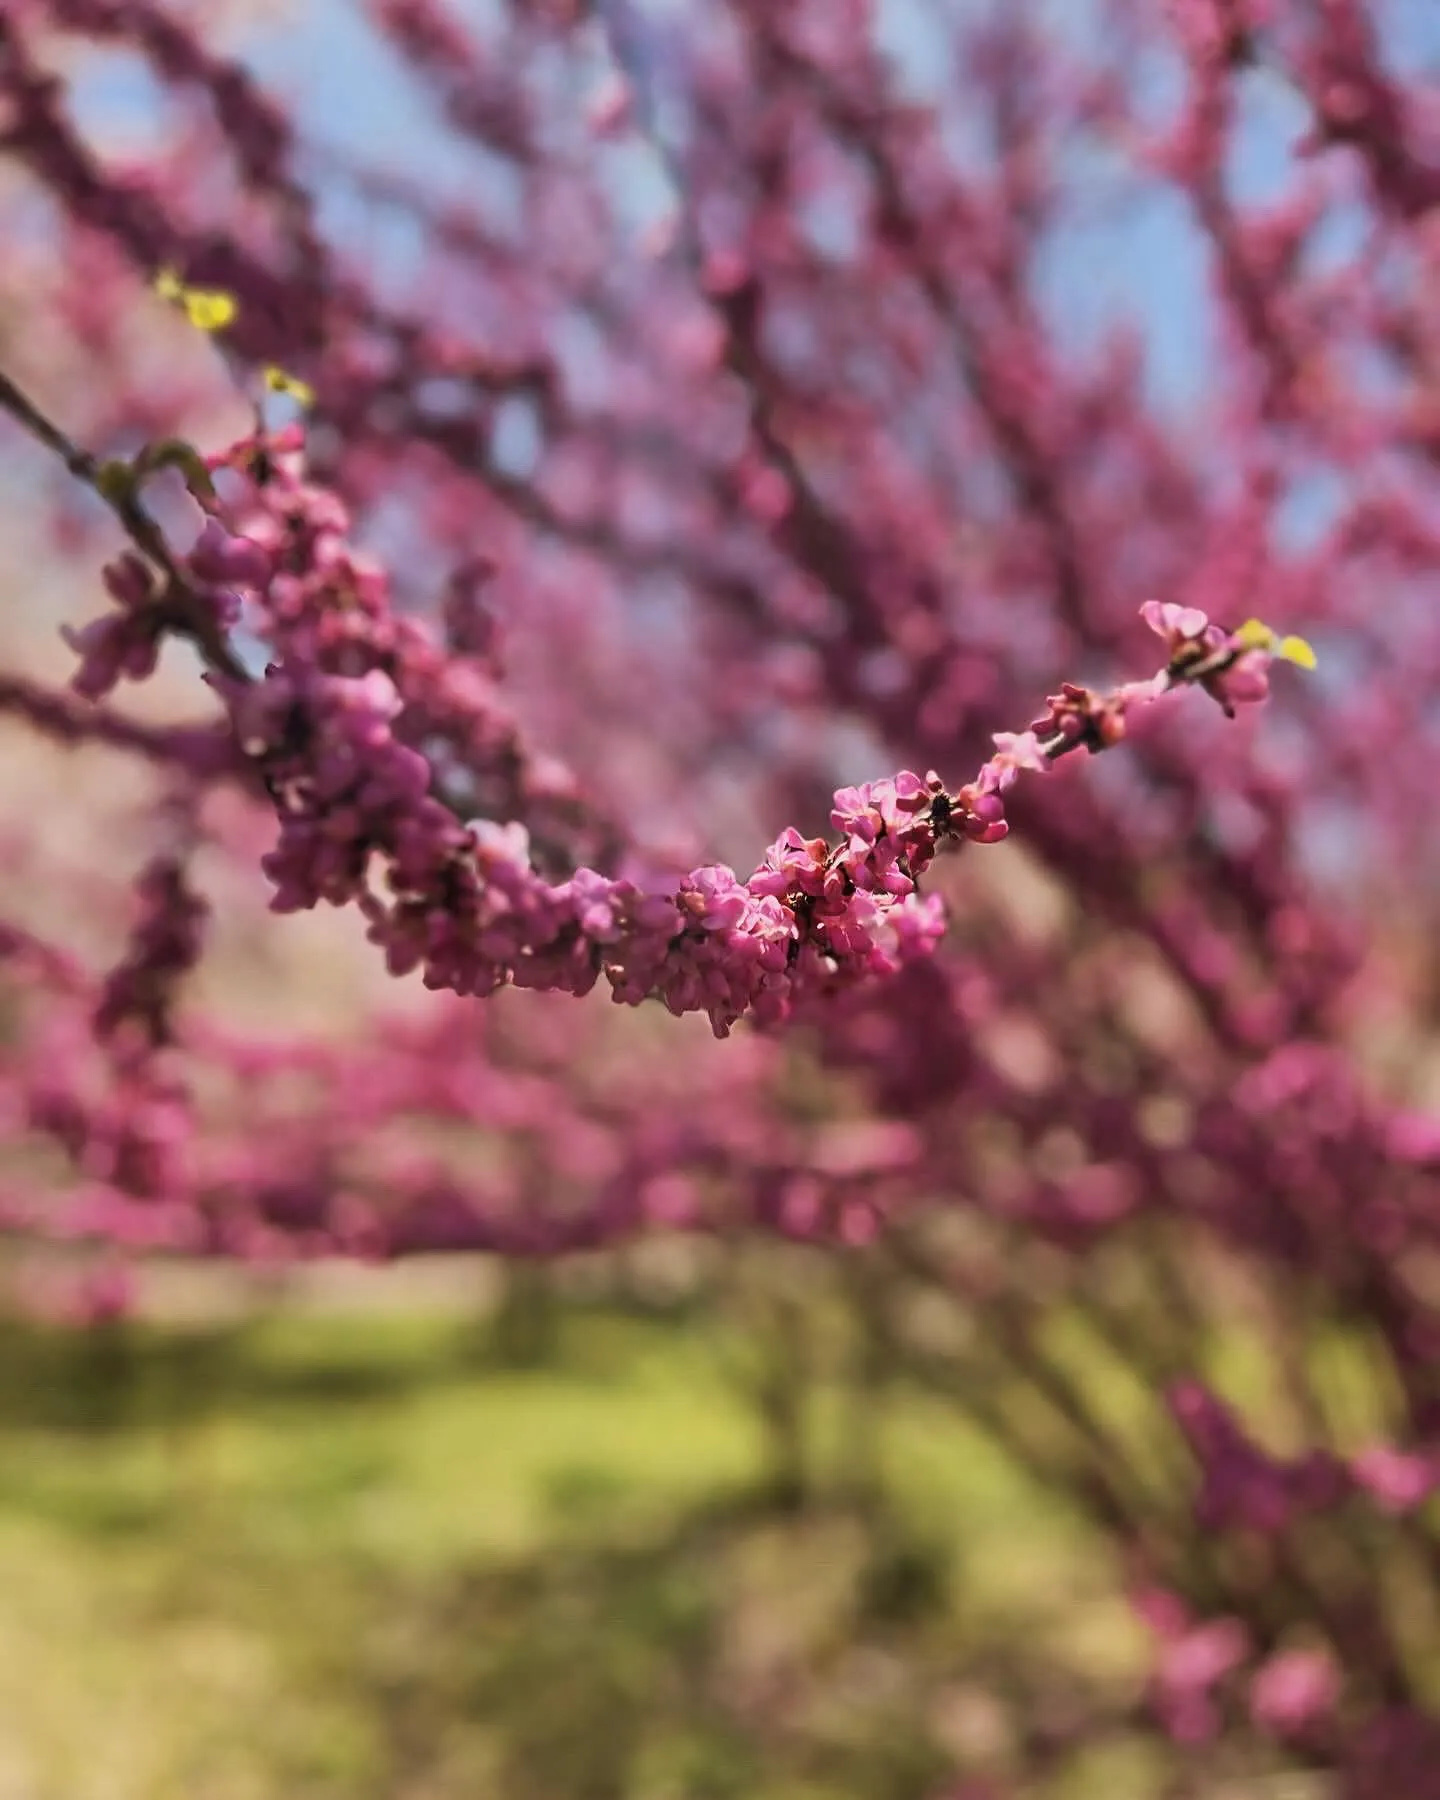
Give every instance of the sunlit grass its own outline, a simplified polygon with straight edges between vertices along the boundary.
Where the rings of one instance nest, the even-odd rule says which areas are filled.
[[[431,1314],[275,1315],[223,1333],[132,1329],[108,1342],[12,1331],[0,1354],[0,1794],[36,1800],[507,1799],[905,1800],[926,1794],[946,1762],[933,1737],[950,1667],[1006,1637],[1124,1683],[1138,1648],[1109,1568],[1080,1522],[939,1403],[903,1394],[886,1407],[880,1461],[894,1516],[879,1553],[853,1515],[823,1505],[794,1517],[763,1508],[764,1436],[730,1377],[735,1347],[720,1324],[674,1326],[578,1307],[563,1316],[553,1353],[540,1367],[510,1368],[488,1354],[479,1322]],[[845,1466],[845,1409],[823,1403],[816,1434],[821,1458]]]

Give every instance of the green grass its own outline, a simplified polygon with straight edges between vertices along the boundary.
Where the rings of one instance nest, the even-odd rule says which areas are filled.
[[[107,1342],[6,1329],[0,1354],[0,1795],[55,1800],[742,1800],[924,1800],[956,1755],[986,1754],[983,1723],[963,1726],[970,1667],[1007,1643],[1027,1658],[1130,1680],[1138,1647],[1107,1565],[1076,1521],[939,1405],[901,1396],[887,1411],[883,1462],[892,1504],[879,1515],[832,1501],[789,1514],[763,1504],[763,1436],[725,1370],[720,1331],[572,1309],[543,1367],[497,1365],[473,1321],[409,1315],[277,1315],[213,1335],[132,1328]],[[833,1404],[816,1435],[842,1453],[844,1409]]]

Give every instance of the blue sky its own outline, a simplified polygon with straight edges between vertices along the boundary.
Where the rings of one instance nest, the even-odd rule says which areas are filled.
[[[225,29],[225,36],[262,81],[297,103],[312,141],[375,167],[404,166],[422,175],[433,192],[461,195],[479,179],[496,192],[505,177],[437,124],[432,98],[380,44],[358,7],[335,0],[288,5],[279,21]],[[1199,353],[1196,296],[1204,290],[1205,251],[1182,196],[1152,185],[1142,204],[1112,205],[1115,172],[1096,161],[1095,205],[1057,242],[1042,271],[1040,297],[1063,341],[1085,343],[1119,312],[1140,322],[1150,349],[1149,377],[1157,393],[1184,406],[1205,383],[1205,357]],[[1260,203],[1282,193],[1289,173],[1289,147],[1305,128],[1304,106],[1275,77],[1257,72],[1240,85],[1243,130],[1230,174],[1235,198]],[[881,0],[879,36],[906,86],[918,98],[938,98],[948,79],[947,23],[980,12],[979,0]],[[138,147],[154,129],[160,92],[137,57],[106,51],[86,63],[76,91],[87,122]],[[663,45],[667,32],[704,29],[705,0],[604,0],[613,24],[625,31],[624,53],[632,73],[642,72],[663,106]],[[1435,0],[1385,0],[1378,8],[1387,55],[1400,68],[1440,64],[1440,4]],[[666,203],[667,182],[655,159],[641,147],[610,157],[638,229]],[[1096,0],[1033,0],[1056,33],[1082,48],[1095,34]],[[423,249],[399,213],[385,220],[365,219],[377,256],[411,268]],[[1157,59],[1152,70],[1156,116],[1174,105],[1179,70]],[[483,26],[499,9],[498,0],[465,0],[454,12]],[[338,230],[348,224],[342,192],[321,187],[323,211]],[[602,80],[608,52],[592,31],[595,80]]]

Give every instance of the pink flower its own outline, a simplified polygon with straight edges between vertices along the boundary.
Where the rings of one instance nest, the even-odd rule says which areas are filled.
[[[1144,602],[1140,608],[1141,616],[1149,627],[1165,641],[1172,654],[1182,645],[1202,639],[1209,625],[1208,616],[1198,608],[1180,605],[1172,602],[1159,602],[1153,599]]]
[[[995,734],[992,740],[996,747],[996,755],[992,761],[1013,773],[1022,770],[1044,773],[1051,767],[1050,759],[1045,756],[1036,732],[1032,729],[1021,733],[1004,732]]]
[[[1412,1513],[1440,1487],[1440,1468],[1434,1455],[1409,1453],[1381,1445],[1363,1451],[1350,1460],[1350,1469],[1357,1483],[1375,1499],[1384,1511],[1396,1514]]]
[[[1249,1637],[1239,1619],[1227,1617],[1195,1625],[1162,1646],[1156,1680],[1156,1704],[1166,1728],[1178,1743],[1198,1743],[1209,1740],[1219,1731],[1220,1717],[1213,1697],[1216,1686],[1243,1661],[1249,1650]]]
[[[200,582],[222,586],[261,587],[274,567],[272,557],[259,544],[248,538],[231,534],[214,518],[207,520],[187,559],[190,569]]]
[[[680,912],[708,931],[727,929],[739,923],[746,913],[748,901],[747,893],[731,869],[721,864],[697,869],[683,883],[677,898]]]
[[[1340,1673],[1328,1650],[1282,1650],[1265,1662],[1250,1681],[1249,1708],[1256,1725],[1280,1738],[1295,1736],[1328,1716],[1339,1698],[1341,1683]]]

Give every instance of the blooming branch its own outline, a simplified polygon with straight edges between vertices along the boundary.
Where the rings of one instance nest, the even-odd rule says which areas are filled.
[[[747,880],[724,864],[702,865],[672,886],[612,878],[584,865],[557,883],[535,868],[527,819],[462,821],[443,797],[435,757],[449,755],[472,781],[500,757],[520,767],[511,798],[521,811],[548,798],[540,764],[526,764],[513,726],[487,676],[459,651],[447,656],[421,622],[393,616],[384,571],[346,546],[347,514],[338,499],[303,478],[299,433],[247,438],[196,470],[182,448],[175,454],[209,520],[186,556],[174,557],[139,499],[140,472],[109,481],[10,387],[15,414],[101,492],[167,579],[158,587],[144,559],[128,551],[105,572],[117,609],[69,637],[82,660],[72,685],[91,699],[151,671],[167,631],[199,642],[243,753],[260,771],[275,804],[280,842],[264,860],[277,912],[356,903],[395,975],[421,968],[426,986],[479,996],[509,985],[586,994],[603,975],[622,1004],[658,998],[676,1015],[703,1010],[721,1038],[745,1015],[774,1026],[820,998],[887,974],[932,951],[945,926],[941,900],[920,892],[921,877],[942,846],[997,842],[1008,833],[1004,796],[1021,771],[1042,772],[1080,746],[1097,753],[1123,738],[1130,711],[1184,685],[1201,685],[1226,709],[1265,697],[1269,662],[1298,651],[1254,622],[1230,633],[1193,608],[1147,602],[1143,615],[1166,642],[1170,661],[1155,677],[1101,694],[1068,683],[1026,733],[997,735],[995,752],[972,781],[950,791],[937,773],[910,772],[836,793],[831,819],[835,844],[788,827]],[[276,654],[259,679],[248,676],[228,634],[244,619]],[[245,495],[238,511],[215,497],[211,475],[239,475]]]

